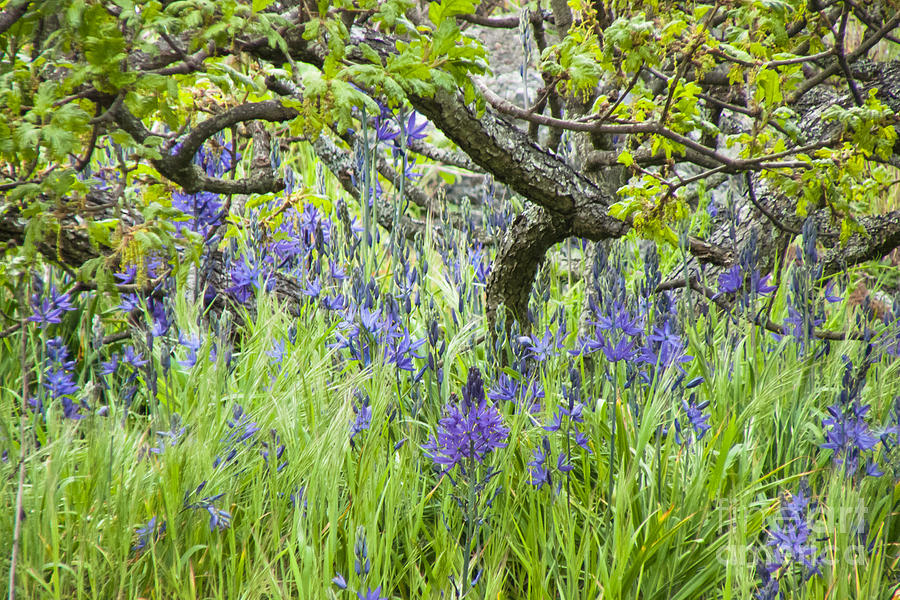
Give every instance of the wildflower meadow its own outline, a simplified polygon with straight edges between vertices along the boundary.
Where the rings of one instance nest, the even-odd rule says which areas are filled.
[[[782,272],[780,285],[755,276],[752,247],[735,269],[710,282],[728,309],[698,294],[655,293],[662,269],[680,260],[679,253],[634,238],[611,250],[579,242],[544,264],[531,297],[527,331],[501,320],[489,329],[481,300],[492,253],[462,230],[435,226],[436,235],[412,240],[364,227],[360,218],[339,220],[347,201],[334,181],[309,167],[292,172],[296,182],[316,191],[308,200],[270,217],[295,190],[246,211],[242,223],[222,223],[222,199],[208,193],[173,197],[176,236],[206,240],[198,263],[174,263],[151,253],[123,266],[114,279],[119,293],[92,293],[59,268],[46,265],[9,284],[1,310],[23,317],[22,329],[3,338],[2,473],[4,572],[9,568],[16,507],[20,507],[17,587],[24,597],[358,598],[888,598],[897,587],[900,485],[900,402],[898,305],[878,319],[870,307],[847,302],[856,274],[832,277],[826,292],[812,292],[819,273],[814,232],[800,236],[800,258]],[[456,218],[489,231],[507,228],[516,201],[489,184]],[[229,288],[191,285],[210,252],[228,254]],[[292,312],[276,300],[276,273],[295,283],[303,299]],[[755,325],[752,317],[764,309],[786,316],[787,330],[779,335]],[[863,338],[835,342],[818,336],[817,330],[850,323]],[[228,171],[232,157],[202,150],[198,162],[204,169]],[[381,116],[376,146],[392,150],[393,114]],[[28,288],[24,306],[11,292]]]
[[[900,112],[899,14],[886,3],[841,1],[475,2],[469,0],[199,1],[0,0],[0,587],[7,599],[300,600],[900,600],[900,307],[897,116]]]

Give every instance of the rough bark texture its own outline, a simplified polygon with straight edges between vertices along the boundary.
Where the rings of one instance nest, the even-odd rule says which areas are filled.
[[[729,227],[724,224],[713,231],[709,239],[715,246],[732,249],[732,257],[726,262],[705,270],[706,278],[714,282],[718,274],[738,261],[742,250],[755,235],[759,252],[759,269],[763,274],[771,272],[777,267],[777,260],[803,226],[806,217],[797,214],[795,199],[769,189],[759,174],[753,174],[751,180],[758,202],[766,212],[760,211],[751,203],[746,185],[742,184],[744,198],[737,208],[739,219],[733,240]],[[896,211],[881,215],[861,217],[859,221],[865,233],[854,233],[843,247],[840,243],[840,220],[827,209],[818,209],[809,214],[815,221],[819,241],[827,250],[821,258],[823,262],[823,274],[827,276],[864,261],[881,258],[900,245],[900,216]],[[812,90],[803,97],[796,107],[802,115],[800,130],[804,133],[799,145],[832,138],[841,126],[834,122],[825,122],[821,116],[827,108],[836,104],[846,108],[853,105],[853,96],[848,92],[839,93],[830,88],[820,87]],[[861,61],[854,66],[853,73],[859,79],[864,94],[874,88],[880,100],[896,111],[900,111],[900,60],[883,63]],[[699,278],[701,261],[695,258],[687,264],[690,276]],[[683,278],[684,273],[680,270],[670,276],[668,283]],[[895,149],[895,159],[900,153],[900,144]]]
[[[57,234],[42,235],[37,247],[40,252],[51,260],[58,261],[66,265],[77,268],[89,260],[99,256],[99,252],[82,229],[83,219],[60,205],[60,215],[64,215],[60,221],[60,227]],[[25,241],[27,226],[31,220],[24,218],[16,207],[9,207],[0,217],[0,242],[22,245]],[[94,189],[85,197],[81,211],[96,219],[111,217],[114,213],[115,202],[111,190]],[[134,222],[136,218],[126,213],[121,217],[125,223]]]
[[[533,277],[548,248],[567,237],[576,236],[598,241],[622,237],[631,226],[609,216],[608,208],[614,201],[621,168],[601,170],[595,181],[540,145],[516,124],[489,106],[481,112],[466,104],[459,93],[442,90],[428,98],[409,94],[410,103],[468,155],[470,161],[455,158],[456,163],[486,171],[531,203],[506,234],[490,276],[487,303],[489,316],[505,303],[517,318],[524,316]],[[255,168],[251,177],[235,180],[209,178],[192,164],[193,155],[202,142],[221,129],[252,120],[284,122],[296,117],[296,111],[275,100],[240,105],[201,122],[188,133],[180,149],[152,162],[160,173],[189,192],[203,190],[230,195],[277,191],[284,185],[268,168]],[[772,219],[791,232],[803,225],[790,200],[769,191],[756,173],[751,179],[764,212],[748,204],[740,207],[742,219],[733,239],[725,227],[705,241],[691,240],[691,250],[696,258],[690,268],[696,273],[701,262],[711,262],[721,269],[733,264],[747,240],[756,235],[764,270],[774,269],[776,254],[793,235],[772,224]],[[900,217],[895,213],[862,219],[867,235],[853,235],[845,249],[837,246],[833,216],[822,210],[814,213],[821,239],[826,245],[826,272],[885,254],[900,243]],[[125,61],[131,68],[165,75],[197,71],[209,56],[241,52],[279,66],[286,59],[284,49],[272,47],[266,39],[237,38],[227,47],[208,46],[189,56],[166,49],[154,57],[136,52]],[[803,117],[804,142],[829,139],[837,126],[821,121],[822,110],[833,102],[849,105],[855,98],[842,87],[836,92],[825,84],[805,88],[794,107]],[[872,88],[890,106],[900,112],[900,61],[876,63],[848,54],[852,74],[864,95]],[[303,39],[305,16],[297,8],[282,16],[294,24],[280,30],[291,59],[322,67],[328,49]],[[50,257],[74,265],[97,253],[78,227],[76,216],[71,223],[65,220],[58,243],[45,241],[40,249]],[[77,92],[104,107],[115,124],[138,140],[145,140],[152,134],[142,122],[129,113],[121,99],[89,88]],[[353,25],[347,56],[367,62],[358,48],[363,42],[384,58],[395,51],[397,40],[370,28]],[[348,160],[323,142],[317,143],[317,151],[351,193],[358,193],[349,181]],[[21,240],[25,234],[24,221],[13,207],[0,214],[0,234],[7,240]],[[294,94],[291,85],[272,81],[269,88],[281,94]],[[430,208],[430,198],[409,190],[408,199]],[[23,2],[1,14],[4,21],[14,18]],[[707,158],[687,156],[682,160],[711,167]],[[403,227],[420,232],[424,225],[405,219]],[[557,11],[557,23],[565,30],[565,15]],[[718,85],[708,77],[698,82],[703,86]],[[821,69],[818,75],[834,69],[833,65]]]
[[[527,310],[529,295],[538,268],[550,247],[568,237],[571,227],[566,219],[534,205],[530,205],[515,219],[504,238],[498,251],[498,256],[515,256],[517,260],[495,261],[487,286],[487,297],[494,300],[487,307],[487,317],[492,322],[500,305],[505,305],[516,320],[523,321]]]
[[[456,143],[477,165],[494,174],[495,179],[504,183],[530,201],[561,215],[575,217],[578,211],[597,204],[608,206],[615,201],[583,175],[573,170],[560,158],[537,145],[527,134],[487,107],[482,114],[465,104],[459,96],[445,91],[438,91],[433,98],[410,97],[413,106],[431,120],[445,135]],[[612,236],[622,235],[623,230],[621,222],[603,213],[596,225]]]

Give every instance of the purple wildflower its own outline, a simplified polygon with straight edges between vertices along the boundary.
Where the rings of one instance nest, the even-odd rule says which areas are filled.
[[[428,121],[424,120],[420,123],[418,123],[416,118],[418,114],[413,110],[408,119],[406,125],[406,134],[408,139],[415,140],[423,139],[428,136],[425,131],[428,125]]]
[[[232,517],[231,513],[219,508],[214,505],[225,495],[222,493],[211,496],[205,497],[193,503],[187,503],[191,495],[198,495],[206,487],[206,481],[204,481],[193,491],[185,494],[184,510],[206,510],[210,516],[209,525],[210,531],[221,530],[227,529],[231,525]]]
[[[698,441],[703,438],[705,433],[712,428],[708,423],[710,416],[701,412],[709,406],[709,401],[705,401],[699,404],[695,403],[695,395],[692,394],[689,402],[682,401],[682,407],[686,413],[689,422],[693,429]]]
[[[151,328],[150,333],[154,338],[161,337],[166,334],[171,325],[171,319],[164,301],[157,300],[151,297],[148,301],[148,308],[151,318]]]
[[[248,261],[247,257],[242,255],[231,268],[230,273],[232,284],[226,291],[231,294],[238,302],[245,304],[252,298],[254,291],[262,286],[266,291],[271,291],[274,285],[274,280],[269,272],[260,265]]]
[[[74,380],[74,372],[75,362],[70,359],[68,348],[60,337],[55,337],[48,341],[46,346],[47,364],[43,385],[48,394],[51,401],[61,401],[64,417],[68,419],[78,420],[84,417],[80,412],[82,408],[89,408],[83,402],[76,404],[71,397],[78,392],[78,386]]]
[[[424,358],[414,352],[427,341],[423,338],[413,342],[411,341],[408,330],[404,330],[403,335],[395,339],[385,347],[385,361],[396,365],[399,370],[413,371],[415,368],[411,358],[417,358],[421,359]]]
[[[515,402],[517,398],[517,394],[519,389],[519,383],[505,372],[501,372],[496,382],[487,393],[487,397],[494,401],[502,401]]]
[[[42,299],[38,294],[33,295],[31,301],[31,305],[33,313],[27,320],[38,324],[42,328],[50,324],[57,324],[61,322],[62,315],[64,312],[77,310],[71,301],[69,292],[59,294],[55,286],[51,286],[48,291],[47,296]]]
[[[266,351],[266,355],[270,358],[270,363],[276,365],[281,365],[286,354],[286,346],[284,340],[275,340],[271,349]]]
[[[358,600],[387,600],[387,598],[381,596],[381,586],[374,589],[368,588],[366,592],[358,591],[357,594]]]
[[[340,573],[336,573],[335,577],[332,578],[332,583],[342,590],[347,589],[348,584],[344,576]]]
[[[133,547],[131,552],[138,553],[144,549],[151,541],[158,541],[165,533],[167,526],[166,520],[157,524],[157,517],[153,516],[144,526],[137,528],[136,533],[138,537],[137,541]]]
[[[189,368],[193,367],[197,361],[197,353],[202,345],[199,336],[191,334],[187,336],[179,334],[179,343],[187,349],[187,355],[185,359],[177,361],[182,367]]]
[[[139,296],[134,293],[121,294],[121,303],[116,307],[125,312],[130,313],[130,312],[141,309],[141,302]]]
[[[166,447],[175,447],[186,432],[186,428],[182,426],[180,417],[177,413],[172,415],[170,430],[161,431],[157,431],[156,434],[159,439],[157,447],[150,448],[149,452],[155,454],[160,455],[165,452]]]
[[[728,294],[737,292],[743,284],[743,276],[740,264],[736,264],[731,267],[720,274],[718,278],[718,295]]]
[[[612,341],[609,337],[602,347],[603,352],[606,358],[609,362],[630,361],[635,358],[634,341],[623,337],[614,345]]]
[[[355,420],[350,421],[350,431],[351,429],[350,441],[351,447],[354,447],[354,438],[363,431],[368,430],[371,424],[372,412],[368,395],[365,395],[357,406],[355,402],[353,408],[356,415]]]
[[[545,484],[552,487],[552,476],[548,467],[550,458],[550,445],[548,437],[544,436],[542,440],[542,448],[536,448],[533,452],[533,460],[527,463],[532,478],[530,483],[540,490]]]
[[[767,567],[773,570],[793,564],[803,565],[805,581],[814,575],[821,575],[819,567],[822,561],[822,556],[817,555],[817,550],[811,543],[810,538],[812,531],[809,521],[810,515],[816,508],[816,502],[811,502],[809,485],[805,482],[801,482],[800,488],[788,503],[782,499],[781,522],[768,532],[770,537],[767,545],[774,547],[775,557],[775,562]]]
[[[529,357],[541,362],[543,362],[556,355],[559,346],[549,328],[546,328],[543,337],[538,337],[537,335],[527,336],[520,336],[517,341],[522,344]]]
[[[509,429],[504,426],[502,417],[495,407],[487,404],[482,392],[481,396],[460,401],[453,395],[444,410],[446,416],[440,420],[437,435],[433,437],[423,447],[430,458],[446,472],[465,460],[472,459],[482,462],[487,454],[499,448],[505,447]],[[470,369],[469,382],[480,375],[475,367]]]
[[[843,407],[839,404],[830,405],[827,409],[830,416],[824,419],[822,423],[825,428],[825,441],[820,447],[834,451],[833,460],[836,465],[844,464],[850,473],[856,471],[861,453],[872,450],[878,442],[878,438],[874,435],[865,419],[866,415],[870,409],[870,405],[860,405],[855,401]]]
[[[653,366],[657,366],[663,369],[676,365],[690,361],[692,357],[685,354],[685,344],[681,337],[673,331],[671,320],[667,319],[662,328],[654,327],[653,332],[647,338],[648,343],[643,349],[641,357],[643,361]]]
[[[124,348],[123,362],[130,365],[135,369],[138,369],[147,365],[148,364],[148,360],[144,358],[142,353],[138,351],[131,345]]]
[[[101,367],[99,373],[105,376],[115,375],[118,369],[119,363],[119,353],[113,353],[108,361],[101,362]]]

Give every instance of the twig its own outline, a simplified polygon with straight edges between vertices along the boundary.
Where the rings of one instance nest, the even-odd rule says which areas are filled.
[[[451,166],[455,166],[476,173],[484,173],[484,170],[473,162],[468,156],[461,152],[440,148],[417,139],[408,139],[407,146],[411,151],[431,159]]]
[[[516,29],[519,25],[519,17],[515,15],[503,17],[493,17],[474,14],[462,14],[455,17],[460,20],[484,27],[506,29]],[[531,21],[532,25],[546,21],[553,24],[553,17],[549,11],[536,11],[531,13]]]
[[[695,277],[689,276],[687,283],[684,278],[673,279],[659,284],[654,291],[655,293],[688,287],[704,296],[723,310],[730,313],[731,304],[713,290],[699,282]],[[824,340],[837,341],[851,340],[856,341],[865,341],[864,334],[857,332],[836,332],[827,330],[817,329],[813,333],[813,337]],[[766,316],[764,322],[757,316],[751,317],[743,314],[744,319],[771,332],[784,336],[787,331],[784,326],[772,321]]]
[[[864,101],[853,76],[846,58],[844,47],[846,35],[847,25],[850,13],[849,6],[845,4],[844,10],[841,19],[838,36],[838,43],[835,44],[834,50],[840,66],[846,78],[851,93],[857,106],[862,106]]]
[[[858,48],[845,57],[848,63],[852,63],[859,58],[865,56],[871,48],[900,24],[900,11],[885,23],[883,27],[876,32],[868,39],[863,41]],[[837,73],[841,69],[837,61],[829,67],[821,71],[816,75],[804,81],[785,103],[787,105],[795,104],[802,96],[823,82],[829,77]]]
[[[627,86],[622,92],[617,99],[597,120],[602,123],[606,121],[613,113],[619,105],[623,102],[626,97],[632,90],[638,81],[644,67],[643,65],[638,68],[633,77]]]
[[[640,122],[586,123],[570,120],[564,120],[531,113],[526,109],[519,107],[499,96],[487,87],[478,77],[474,77],[473,82],[489,104],[501,112],[526,121],[535,121],[542,125],[579,132],[617,134],[652,134],[659,135],[694,152],[701,160],[705,158],[718,165],[725,165],[725,172],[739,172],[745,170],[767,170],[785,168],[811,168],[810,164],[800,161],[766,162],[779,155],[757,157],[750,159],[733,159],[686,136],[671,130],[657,122]],[[690,161],[700,164],[707,164],[694,158],[688,156]],[[801,150],[788,151],[792,154]]]
[[[760,115],[760,111],[756,110],[755,111],[742,106],[725,101],[708,94],[701,92],[696,96],[716,105],[734,112],[746,115],[755,118]],[[671,78],[663,73],[651,67],[644,67],[647,71],[656,77],[668,83]]]
[[[77,159],[74,169],[78,172],[83,172],[85,168],[89,165],[92,156],[95,149],[99,133],[100,123],[99,121],[94,123],[93,121],[91,137],[88,143],[88,146],[83,156]],[[101,105],[97,102],[95,110],[95,118],[100,118],[104,113]]]
[[[751,179],[749,173],[745,173],[745,181],[747,185],[749,198],[752,204],[771,222],[779,229],[784,232],[794,235],[799,235],[801,231],[788,226],[783,223],[757,200]]]
[[[876,30],[879,28],[879,24],[872,21],[869,15],[865,11],[865,10],[856,3],[851,0],[845,0],[846,3],[853,7],[854,13],[858,20],[866,26],[867,30],[875,29]],[[894,43],[900,44],[900,38],[889,34],[888,34],[883,38]]]
[[[719,8],[718,1],[701,25],[701,31],[696,34],[697,38],[691,45],[684,54],[682,63],[678,71],[670,82],[670,87],[668,95],[659,120],[660,124],[665,124],[678,84],[683,77],[691,63],[691,59],[702,43],[703,39],[701,33],[707,29],[710,21],[717,12]]]

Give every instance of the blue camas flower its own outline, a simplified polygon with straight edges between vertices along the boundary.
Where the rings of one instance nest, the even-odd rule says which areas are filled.
[[[874,354],[867,353],[855,375],[853,364],[849,357],[843,356],[845,370],[842,381],[842,389],[836,402],[827,408],[828,416],[822,420],[825,440],[819,447],[833,451],[832,459],[835,465],[843,465],[847,473],[855,475],[860,467],[860,460],[879,443],[879,439],[870,427],[866,417],[870,409],[870,405],[861,403],[859,399],[865,382],[865,376]],[[865,467],[865,474],[879,477],[882,473],[878,469],[872,458],[868,455]]]
[[[822,575],[819,567],[823,559],[812,544],[811,536],[810,515],[815,511],[817,504],[811,501],[809,484],[803,481],[798,490],[788,502],[782,501],[781,522],[769,531],[770,540],[766,544],[774,548],[774,561],[767,566],[770,573],[796,565],[802,566],[804,581],[815,575]]]
[[[177,413],[173,413],[171,419],[171,425],[169,430],[157,431],[156,434],[158,438],[157,446],[149,449],[150,453],[160,455],[164,453],[167,447],[175,447],[184,435],[186,431],[186,427],[182,426],[181,419]]]
[[[373,590],[374,589],[369,588],[364,592],[361,590],[357,592],[357,596],[359,600],[386,600],[388,599],[381,596],[381,586],[379,586]]]
[[[364,431],[368,430],[371,424],[372,413],[369,396],[357,392],[357,397],[359,401],[354,403],[353,408],[356,416],[355,420],[350,420],[350,432],[351,430],[350,441],[351,447],[355,447],[354,438]]]
[[[688,420],[698,441],[703,438],[705,433],[712,428],[708,423],[710,415],[701,412],[709,406],[709,401],[705,401],[698,404],[695,399],[695,394],[691,394],[690,401],[686,402],[682,399],[682,407],[687,415]]]
[[[230,270],[231,281],[233,285],[226,290],[241,304],[246,304],[253,296],[254,292],[262,286],[266,291],[272,291],[275,282],[271,272],[259,263],[242,255],[233,265]]]
[[[60,337],[55,337],[48,341],[46,347],[47,363],[43,385],[51,401],[61,401],[65,418],[75,420],[83,419],[84,415],[80,411],[88,406],[82,402],[77,404],[71,397],[80,390],[74,380],[74,374],[75,362],[70,359],[68,348]],[[37,408],[41,409],[42,405],[38,403]]]
[[[192,503],[187,502],[192,495],[199,496],[200,492],[205,488],[207,482],[203,481],[196,489],[191,492],[186,493],[184,503],[184,510],[206,510],[210,516],[209,525],[210,531],[221,530],[227,529],[231,525],[232,519],[231,513],[219,508],[215,505],[224,495],[224,493],[217,494],[212,496],[204,497]]]
[[[547,327],[542,338],[536,335],[528,336],[519,336],[518,341],[523,347],[529,357],[541,362],[543,362],[556,355],[560,346],[556,341],[553,335]]]
[[[644,362],[656,367],[663,369],[673,365],[680,365],[689,361],[693,358],[685,353],[685,342],[673,329],[672,321],[668,318],[664,323],[662,328],[653,327],[653,333],[647,336],[647,344],[643,350],[642,358]]]
[[[865,417],[870,409],[870,405],[860,405],[855,401],[844,407],[837,404],[826,407],[830,416],[822,420],[825,428],[825,441],[820,448],[834,450],[833,460],[835,464],[845,464],[848,472],[852,473],[856,471],[861,453],[871,451],[878,442],[878,438],[871,431]]]
[[[442,472],[448,472],[456,465],[472,457],[481,463],[487,454],[499,448],[505,447],[509,431],[504,425],[502,417],[495,407],[488,405],[484,397],[483,386],[473,382],[476,378],[479,383],[481,379],[479,371],[474,367],[470,369],[467,390],[478,390],[467,399],[459,400],[454,393],[444,409],[445,417],[440,420],[437,435],[432,437],[423,447],[426,451],[426,455],[442,468]]]
[[[531,484],[535,486],[539,491],[545,484],[552,488],[553,484],[551,453],[550,443],[548,437],[543,436],[541,448],[536,448],[533,452],[533,460],[528,463],[530,473],[532,477]],[[564,476],[575,468],[568,462],[564,453],[560,453],[557,459],[556,469],[560,474]],[[556,493],[560,491],[563,478],[557,478]]]
[[[50,286],[46,297],[42,298],[40,294],[34,294],[31,299],[31,306],[33,314],[26,320],[36,323],[42,328],[50,324],[56,324],[60,323],[64,312],[77,310],[71,301],[69,292],[59,294],[55,286]]]
[[[167,522],[163,520],[161,523],[156,522],[158,517],[154,516],[143,526],[135,530],[138,537],[137,541],[132,548],[132,552],[137,553],[141,552],[151,541],[158,541],[165,533],[167,526]]]
[[[189,368],[193,367],[197,361],[197,354],[202,344],[200,337],[192,334],[188,335],[179,334],[179,343],[187,349],[187,355],[184,360],[177,361],[182,367]]]
[[[371,569],[371,564],[368,554],[368,549],[365,534],[365,530],[361,525],[357,530],[357,537],[354,546],[354,571],[359,579],[360,585],[356,593],[358,600],[387,600],[387,598],[381,596],[381,585],[374,589],[365,584]],[[336,572],[331,581],[337,587],[342,590],[348,590],[348,583],[345,577],[340,572]]]
[[[731,267],[720,274],[718,278],[718,295],[735,293],[740,289],[743,284],[743,276],[741,272],[741,267],[738,263]]]

